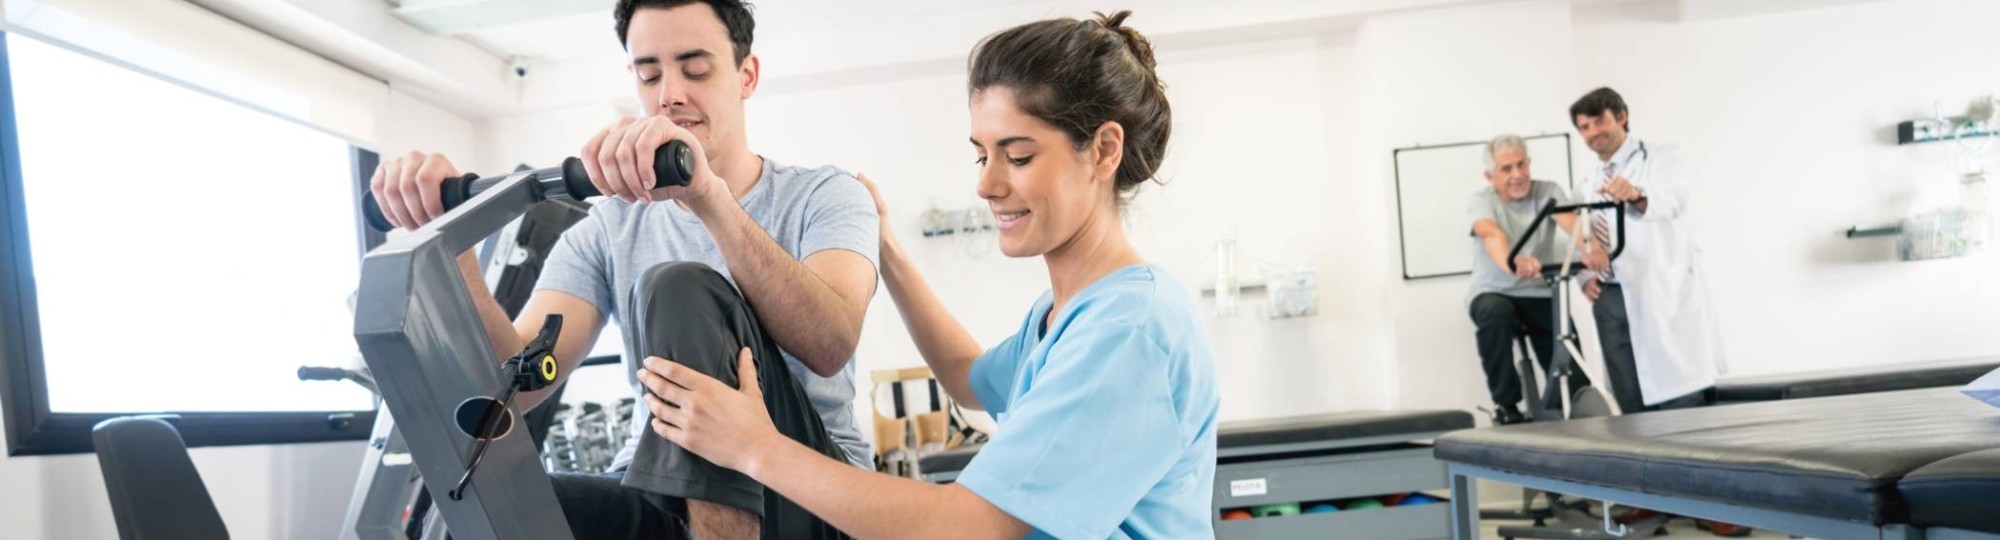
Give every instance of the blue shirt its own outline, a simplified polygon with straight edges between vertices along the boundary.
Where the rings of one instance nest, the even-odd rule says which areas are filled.
[[[959,475],[957,482],[1036,530],[1029,538],[1099,539],[1106,538],[1213,538],[1211,509],[1217,449],[1216,436],[1219,396],[1211,347],[1186,289],[1155,265],[1134,265],[1119,269],[1085,288],[1042,328],[1054,298],[1045,292],[1014,336],[983,354],[970,368],[970,386],[982,405],[997,418],[998,432]]]

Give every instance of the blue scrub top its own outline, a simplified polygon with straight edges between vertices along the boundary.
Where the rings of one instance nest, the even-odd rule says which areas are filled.
[[[1076,539],[1213,538],[1211,506],[1216,458],[1216,433],[1219,399],[1212,349],[1188,291],[1159,267],[1147,264],[1123,267],[1087,287],[1041,329],[1054,298],[1051,292],[1042,295],[1015,335],[978,358],[969,371],[970,386],[982,405],[997,418],[998,432],[961,473],[957,482],[1036,530],[1030,537]]]

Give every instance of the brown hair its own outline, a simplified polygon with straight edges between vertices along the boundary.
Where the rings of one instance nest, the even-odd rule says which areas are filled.
[[[1125,196],[1154,176],[1164,156],[1171,129],[1171,112],[1163,85],[1154,70],[1156,63],[1150,42],[1137,31],[1122,24],[1132,14],[1128,9],[1108,16],[1100,12],[1094,20],[1050,19],[1021,25],[987,37],[977,45],[969,61],[969,92],[975,95],[993,86],[1011,88],[1022,111],[1064,131],[1079,150],[1091,142],[1098,127],[1107,122],[1117,122],[1124,130],[1123,158],[1115,179],[1115,192]]]
[[[1599,116],[1607,112],[1614,113],[1614,117],[1626,115],[1628,111],[1627,105],[1620,94],[1607,87],[1600,87],[1586,94],[1573,103],[1570,109],[1570,120],[1575,127],[1577,116],[1594,117]],[[1625,131],[1630,132],[1629,119],[1622,125]]]
[[[619,0],[614,7],[614,26],[621,45],[629,49],[628,32],[633,17],[639,8],[650,8],[669,9],[697,3],[704,3],[710,6],[719,18],[730,38],[736,65],[740,66],[750,53],[755,26],[751,3],[743,0]]]

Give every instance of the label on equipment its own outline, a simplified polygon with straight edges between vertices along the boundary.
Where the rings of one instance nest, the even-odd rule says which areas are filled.
[[[1236,497],[1261,496],[1267,493],[1266,478],[1256,478],[1254,479],[1234,480],[1230,482],[1230,497]]]

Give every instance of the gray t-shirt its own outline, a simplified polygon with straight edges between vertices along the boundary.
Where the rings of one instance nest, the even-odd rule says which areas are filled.
[[[549,254],[536,288],[565,292],[590,302],[611,320],[626,311],[627,292],[647,269],[664,262],[689,261],[708,264],[735,283],[720,249],[696,216],[673,202],[634,204],[606,198],[592,206],[588,216],[567,230]],[[825,249],[842,249],[862,254],[873,264],[878,264],[879,220],[871,195],[851,173],[829,166],[812,169],[784,165],[767,158],[759,181],[740,202],[747,213],[788,253],[800,260]],[[800,383],[831,437],[857,466],[869,467],[873,456],[868,442],[862,439],[853,411],[855,362],[851,359],[835,377],[818,377],[788,351],[783,355],[792,374]],[[627,339],[624,358],[627,377],[636,397],[642,392],[635,375],[641,360],[630,353],[639,349]],[[631,462],[636,448],[636,437],[617,454],[613,468],[622,469]],[[646,436],[648,416],[641,406],[635,412],[631,428],[636,435]]]
[[[1529,227],[1540,207],[1552,197],[1559,204],[1570,204],[1571,197],[1558,183],[1534,179],[1529,195],[1518,201],[1505,203],[1490,185],[1479,188],[1468,200],[1469,223],[1492,219],[1506,236],[1510,248]],[[1548,287],[1539,280],[1515,277],[1489,256],[1481,239],[1468,230],[1473,262],[1471,289],[1467,297],[1468,302],[1483,293],[1497,293],[1508,296],[1545,298],[1551,296]],[[1559,263],[1562,253],[1558,251],[1557,234],[1559,228],[1553,223],[1544,224],[1521,254],[1534,256],[1545,265]]]

